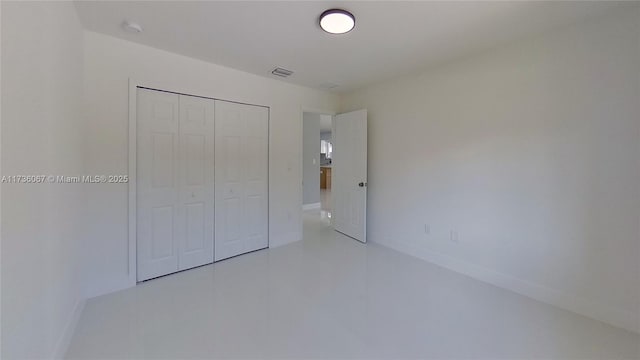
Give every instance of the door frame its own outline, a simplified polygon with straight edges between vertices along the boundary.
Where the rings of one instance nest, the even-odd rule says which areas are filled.
[[[204,91],[200,89],[191,89],[181,85],[161,83],[155,81],[141,80],[129,78],[128,83],[128,172],[128,206],[127,210],[128,226],[128,265],[127,269],[129,288],[137,285],[137,171],[137,89],[140,88],[189,96],[229,102],[266,108],[268,116],[267,131],[267,167],[268,171],[267,178],[267,248],[270,248],[270,220],[271,180],[270,154],[271,150],[271,127],[270,116],[271,108],[267,105],[247,103],[233,100],[227,100],[208,91]]]

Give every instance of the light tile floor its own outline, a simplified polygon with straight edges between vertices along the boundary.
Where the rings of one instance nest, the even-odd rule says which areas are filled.
[[[320,191],[321,205],[321,209],[327,211],[331,211],[332,207],[331,196],[331,189],[321,189]]]
[[[304,240],[290,245],[256,252],[199,268],[153,280],[127,290],[89,300],[69,349],[68,358],[324,358],[479,358],[492,359],[553,358],[640,359],[640,336],[530,299],[447,270],[375,244],[363,244],[334,232],[328,225],[328,220],[317,211],[304,213]]]

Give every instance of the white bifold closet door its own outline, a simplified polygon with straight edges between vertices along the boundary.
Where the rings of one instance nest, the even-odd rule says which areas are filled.
[[[215,227],[215,261],[268,247],[268,129],[269,117],[268,108],[216,100],[215,109]]]
[[[137,89],[137,280],[141,281],[213,262],[214,222],[214,100],[144,89]]]

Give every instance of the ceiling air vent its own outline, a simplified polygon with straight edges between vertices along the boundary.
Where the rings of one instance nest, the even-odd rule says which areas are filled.
[[[287,77],[293,74],[293,71],[288,70],[283,68],[278,68],[280,67],[276,68],[272,71],[272,74],[282,77]]]

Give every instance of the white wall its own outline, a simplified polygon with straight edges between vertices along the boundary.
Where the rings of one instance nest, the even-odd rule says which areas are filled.
[[[339,103],[336,95],[257,76],[156,49],[91,32],[85,32],[85,96],[87,100],[87,172],[99,174],[126,174],[128,170],[128,78],[132,77],[140,81],[166,85],[170,89],[190,89],[195,94],[248,103],[270,106],[270,208],[269,233],[271,247],[299,240],[302,235],[301,218],[302,192],[301,144],[302,108],[326,109],[333,112]],[[89,193],[90,233],[89,241],[91,266],[89,277],[93,280],[89,287],[88,295],[94,296],[130,285],[128,267],[127,184],[113,184],[94,189]]]
[[[343,96],[342,112],[367,107],[369,115],[369,239],[496,284],[638,332],[640,310],[640,11],[634,11],[619,12],[435,68],[416,76],[374,86]],[[451,241],[451,229],[458,232],[458,242]],[[431,228],[426,235],[425,223]]]
[[[303,204],[313,204],[320,203],[320,118],[320,114],[305,112],[303,116]]]
[[[43,174],[82,175],[84,171],[84,123],[82,115],[82,79],[83,73],[82,30],[72,3],[15,3],[2,1],[2,176]],[[51,358],[64,352],[75,320],[83,304],[82,274],[83,270],[83,228],[86,200],[84,186],[79,184],[2,184],[2,257],[1,262],[2,284],[2,359]]]

